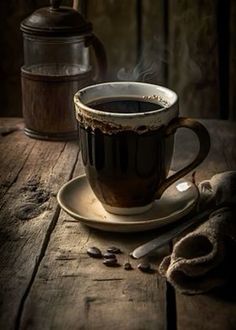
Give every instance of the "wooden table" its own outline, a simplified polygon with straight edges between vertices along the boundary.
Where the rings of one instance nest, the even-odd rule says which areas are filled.
[[[209,294],[194,296],[188,296],[177,293],[157,272],[153,274],[143,274],[137,269],[127,272],[122,267],[114,269],[105,267],[100,260],[94,260],[87,255],[86,248],[95,245],[103,250],[112,245],[120,247],[124,253],[119,257],[122,263],[128,260],[127,255],[134,247],[154,237],[160,230],[149,233],[133,234],[118,234],[101,232],[84,227],[62,211],[57,204],[56,195],[62,184],[83,172],[77,142],[48,142],[30,139],[21,131],[18,119],[2,119],[0,145],[0,210],[0,330],[15,329],[129,329],[133,330],[140,329],[177,329],[186,330],[197,329],[218,330],[236,329],[236,303],[216,294]],[[236,169],[236,123],[211,120],[202,121],[209,130],[212,141],[210,154],[197,170],[196,181],[208,178],[220,171]],[[178,132],[176,154],[172,168],[176,170],[191,158],[197,145],[191,134],[183,129]],[[157,269],[158,262],[167,251],[163,248],[152,262],[153,268]],[[132,261],[133,265],[137,265],[137,261]]]

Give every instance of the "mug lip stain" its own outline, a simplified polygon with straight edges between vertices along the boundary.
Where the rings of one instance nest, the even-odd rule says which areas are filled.
[[[144,117],[151,116],[155,114],[170,111],[178,102],[178,95],[172,90],[166,87],[158,85],[140,82],[126,81],[124,82],[109,82],[96,84],[88,86],[78,91],[74,96],[74,101],[75,105],[79,107],[80,109],[92,114],[104,117],[131,118]],[[82,96],[87,93],[91,90],[99,87],[108,86],[112,87],[112,85],[119,85],[128,86],[128,84],[139,86],[143,86],[149,88],[155,88],[155,96],[159,97],[158,92],[162,92],[170,94],[175,99],[171,102],[167,101],[165,102],[169,102],[168,106],[164,106],[160,103],[157,104],[162,106],[161,108],[151,111],[145,112],[129,113],[111,112],[94,109],[85,104],[81,99]],[[128,95],[110,95],[106,98],[114,98],[119,96],[119,98],[124,98]],[[89,103],[100,100],[97,97],[96,100],[90,100]],[[107,97],[105,95],[100,98],[103,100]],[[148,98],[149,96],[144,95],[144,102],[146,97]],[[133,98],[137,98],[138,96],[134,94]],[[130,95],[130,96],[132,100],[132,95]],[[168,97],[165,98],[168,99]],[[151,101],[151,99],[148,100]]]

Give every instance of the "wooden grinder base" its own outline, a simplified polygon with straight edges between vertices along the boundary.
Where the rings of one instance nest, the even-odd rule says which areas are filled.
[[[79,74],[68,76],[50,76],[34,74],[22,68],[21,72],[22,92],[23,114],[25,122],[25,134],[30,137],[37,139],[50,140],[55,140],[59,141],[64,140],[71,140],[77,138],[77,124],[75,116],[73,98],[75,93],[80,89],[92,83],[91,71]]]

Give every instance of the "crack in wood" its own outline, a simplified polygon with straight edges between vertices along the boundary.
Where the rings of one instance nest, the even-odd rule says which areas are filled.
[[[32,145],[32,147],[29,152],[22,164],[22,166],[21,166],[16,174],[15,178],[11,181],[13,182],[9,182],[9,185],[6,185],[6,190],[2,192],[1,190],[3,190],[3,189],[0,189],[2,196],[3,194],[6,195],[11,187],[16,183],[25,165],[31,154],[36,143],[35,141]],[[3,207],[4,205],[4,202],[0,207],[0,212]],[[2,185],[1,185],[1,188],[4,186]],[[1,198],[1,194],[0,196]]]
[[[91,302],[92,303],[96,301],[96,298],[94,297],[87,296],[85,297],[84,298],[84,310],[86,318],[87,319],[88,319],[89,311],[91,306]]]
[[[20,328],[21,318],[26,300],[28,296],[32,286],[34,282],[34,280],[37,274],[40,264],[42,260],[45,255],[47,247],[49,243],[51,235],[55,227],[59,217],[60,212],[60,208],[61,207],[57,206],[56,210],[48,229],[45,236],[40,253],[36,258],[35,265],[32,274],[31,278],[21,299],[16,317],[15,328],[17,330]]]
[[[101,267],[97,269],[93,260],[89,260],[86,254],[80,254],[79,247],[88,239],[87,233],[82,227],[68,233],[64,228],[63,220],[67,217],[64,212],[60,216],[45,251],[46,257],[40,260],[42,249],[42,242],[45,238],[45,228],[47,232],[56,208],[55,199],[52,199],[53,211],[49,214],[42,215],[44,226],[40,226],[40,231],[32,232],[40,235],[31,254],[27,254],[34,242],[28,229],[34,230],[34,223],[16,223],[24,229],[16,236],[13,230],[15,223],[7,225],[11,220],[7,213],[9,209],[8,204],[3,213],[2,235],[8,234],[7,240],[12,241],[24,239],[23,243],[9,245],[2,247],[1,259],[5,262],[8,257],[10,261],[1,277],[3,288],[3,311],[1,315],[3,327],[9,323],[9,328],[14,328],[16,323],[15,314],[17,310],[20,323],[16,328],[44,328],[45,324],[55,328],[65,328],[69,323],[71,328],[85,329],[93,324],[99,323],[101,330],[106,324],[110,328],[118,327],[125,329],[130,321],[132,329],[177,329],[190,329],[192,324],[195,329],[203,326],[206,315],[212,317],[212,322],[205,326],[225,329],[227,325],[232,328],[235,323],[234,315],[235,309],[234,305],[213,296],[203,295],[191,297],[177,293],[160,277],[149,278],[138,272],[130,274],[114,274]],[[234,168],[234,156],[233,141],[226,145],[226,138],[235,133],[235,126],[220,122],[212,122],[212,133],[214,137],[210,154],[205,166],[198,169],[198,180],[205,179],[219,171],[230,170]],[[57,174],[61,175],[60,167],[63,171],[60,182],[64,181],[63,174],[65,172],[68,180],[74,161],[78,169],[79,162],[75,161],[77,149],[72,149],[73,156],[69,165],[64,172],[67,153],[71,151],[66,148],[66,152],[62,154],[63,164],[55,168],[52,179],[52,187],[58,187]],[[16,196],[23,179],[27,180],[30,160],[26,164],[27,170],[19,176],[16,184],[6,197],[10,197],[10,206],[14,205]],[[62,251],[67,251],[56,256],[77,256],[69,254],[74,247],[78,256],[78,262],[54,262],[55,254]],[[109,241],[113,240],[113,236],[104,233],[95,238],[99,241],[99,248],[105,249]],[[31,146],[28,145],[27,154],[22,155],[21,162],[14,170],[8,182],[12,181],[28,153]],[[121,246],[132,248],[132,242],[113,233],[114,237],[119,237]],[[87,302],[88,318],[84,317],[83,297],[88,297]],[[30,169],[31,176],[38,171],[37,162],[32,162],[34,168]],[[220,136],[226,136],[221,142],[215,131],[220,131]],[[49,151],[59,155],[58,146]],[[50,164],[54,165],[55,158],[49,156]],[[48,169],[39,167],[39,171],[44,174]],[[94,295],[98,298],[94,303],[90,299]],[[190,146],[185,153],[193,154]],[[68,279],[60,277],[62,273],[68,276]],[[126,275],[123,281],[118,275]],[[95,237],[88,240],[93,244]],[[11,248],[13,253],[4,252]],[[20,266],[25,262],[28,268]],[[33,275],[32,266],[35,270],[35,279]],[[69,242],[71,232],[74,236]],[[25,294],[26,286],[30,287]],[[21,302],[21,311],[18,310]],[[182,161],[183,155],[178,161]],[[48,173],[44,176],[48,179]],[[30,285],[30,277],[33,278]],[[53,301],[53,313],[51,307]]]
[[[64,220],[63,219],[63,223],[79,223],[79,221],[77,220],[71,220],[73,219],[69,220],[71,219],[66,220],[68,219]]]
[[[50,172],[53,173],[53,171],[55,167],[58,163],[58,161],[60,158],[65,149],[66,145],[66,143],[64,143],[63,147],[60,152],[57,158],[53,167],[52,167]]]
[[[58,260],[64,261],[75,260],[79,259],[75,257],[65,257],[61,256],[63,257],[58,257],[54,259],[56,260],[60,261]]]
[[[166,284],[166,321],[167,323],[166,330],[176,330],[177,328],[177,322],[176,303],[175,291],[174,289],[167,281]]]
[[[19,330],[21,325],[22,317],[25,305],[27,298],[28,297],[39,269],[39,267],[46,253],[47,248],[49,244],[51,236],[55,228],[58,221],[61,209],[59,205],[56,208],[55,212],[50,223],[47,231],[39,254],[36,259],[35,265],[33,270],[31,278],[22,297],[19,305],[15,322],[15,330]],[[72,178],[78,161],[79,153],[79,149],[76,156],[76,157],[69,176],[69,180]],[[65,148],[64,146],[63,151]]]
[[[92,281],[102,282],[109,281],[121,281],[125,279],[123,278],[103,278],[99,279],[93,279]]]
[[[79,277],[82,275],[78,274],[65,274],[60,277],[66,277],[64,278],[71,277]]]
[[[90,238],[91,232],[90,228],[88,228],[88,234],[85,241],[81,247],[80,250],[81,251],[85,250],[84,249],[84,248],[88,242]]]

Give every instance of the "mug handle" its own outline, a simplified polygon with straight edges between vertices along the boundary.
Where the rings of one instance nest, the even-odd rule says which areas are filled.
[[[93,47],[97,63],[97,67],[98,67],[96,75],[93,79],[95,81],[101,80],[101,81],[105,80],[106,75],[107,71],[107,58],[104,46],[100,40],[95,36],[97,35],[92,34],[86,38],[85,45],[87,47],[91,45]]]
[[[177,118],[172,121],[166,128],[165,135],[167,137],[175,132],[179,128],[188,128],[192,130],[197,136],[199,140],[199,150],[197,155],[193,161],[188,165],[182,169],[172,175],[165,180],[159,188],[156,194],[155,199],[159,199],[165,190],[173,183],[187,174],[200,164],[206,157],[209,151],[210,147],[210,137],[208,132],[206,128],[202,124],[197,121],[193,119],[187,118],[181,117],[183,118]]]

